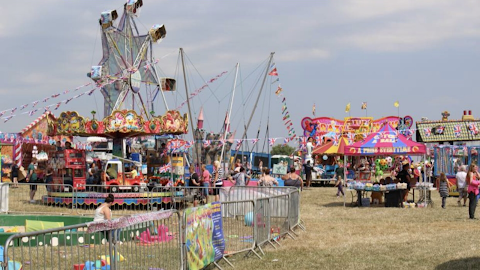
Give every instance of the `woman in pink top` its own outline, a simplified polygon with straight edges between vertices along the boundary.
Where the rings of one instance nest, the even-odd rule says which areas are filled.
[[[467,173],[466,180],[466,182],[468,186],[468,191],[467,189],[469,201],[469,218],[472,219],[477,219],[474,217],[477,203],[477,195],[479,194],[480,174],[479,174],[477,165],[473,164],[471,164]]]
[[[202,172],[203,190],[205,198],[205,203],[209,203],[208,202],[209,185],[211,178],[210,172],[206,169],[206,165],[204,164],[200,167],[202,168]]]

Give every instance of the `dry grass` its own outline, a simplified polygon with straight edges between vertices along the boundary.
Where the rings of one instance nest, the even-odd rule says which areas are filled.
[[[337,199],[334,195],[337,189],[330,187],[315,187],[301,193],[301,216],[307,228],[306,232],[298,231],[299,235],[295,240],[287,238],[280,241],[281,246],[275,249],[270,246],[264,246],[265,256],[261,260],[252,255],[238,254],[228,258],[239,269],[480,269],[480,247],[477,243],[480,220],[468,220],[468,207],[457,207],[457,198],[447,198],[447,209],[442,209],[438,192],[431,193],[436,207],[426,209],[420,208],[408,209],[377,207],[360,208],[348,206],[351,198],[347,192],[347,207],[343,208],[343,198]],[[31,205],[27,202],[28,190],[19,189],[10,194],[11,206],[25,212],[69,212],[68,209],[36,205]],[[38,198],[44,192],[39,190]],[[93,210],[80,210],[86,213]],[[230,268],[221,262],[225,269]],[[476,214],[480,218],[480,211]]]
[[[334,195],[336,190],[330,187],[326,188],[317,187],[302,191],[301,216],[307,227],[307,232],[299,231],[299,236],[294,240],[288,238],[280,241],[281,247],[274,249],[270,246],[265,247],[266,256],[261,260],[253,256],[244,259],[245,254],[236,255],[230,258],[237,269],[480,269],[480,247],[477,242],[477,234],[479,230],[480,221],[468,219],[468,207],[457,207],[457,198],[447,198],[447,209],[442,209],[440,198],[437,192],[431,193],[436,206],[432,208],[418,208],[410,209],[375,207],[361,208],[349,206],[351,196],[347,192],[347,207],[343,208],[343,199],[337,199]]]

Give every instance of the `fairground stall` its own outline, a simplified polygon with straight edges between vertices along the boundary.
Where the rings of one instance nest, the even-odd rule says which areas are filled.
[[[416,123],[417,132],[416,133],[417,141],[426,143],[430,151],[433,155],[433,175],[435,179],[442,171],[446,174],[449,181],[449,191],[450,195],[458,196],[455,176],[458,170],[459,166],[474,164],[480,165],[478,155],[480,148],[480,120],[474,119],[470,111],[464,111],[463,115],[461,120],[449,120],[450,113],[445,110],[442,114],[442,120],[434,121],[425,120]]]
[[[54,115],[47,111],[28,125],[18,133],[0,133],[0,143],[3,145],[1,149],[2,159],[2,182],[8,182],[12,181],[11,173],[12,169],[19,170],[18,180],[24,180],[26,169],[31,162],[33,157],[37,158],[38,164],[38,176],[42,178],[48,161],[56,149],[55,145],[58,141],[62,147],[66,142],[70,142],[75,146],[72,142],[72,137],[60,135],[58,136],[48,136],[49,128],[48,123],[54,119]]]
[[[353,143],[364,140],[370,134],[378,131],[386,122],[408,138],[412,138],[413,132],[411,129],[413,122],[412,116],[398,117],[400,116],[390,116],[377,119],[370,117],[347,117],[342,120],[329,117],[323,117],[313,118],[307,117],[303,118],[301,124],[304,131],[304,138],[301,142],[300,148],[305,148],[306,144],[306,138],[311,137],[315,142],[316,146],[312,152],[316,157],[316,163],[321,164],[324,171],[322,178],[329,178],[333,176],[337,159],[343,156],[344,147]],[[352,157],[350,169],[361,164],[365,165],[366,158]],[[369,166],[364,166],[366,168],[364,175],[358,175],[355,177],[368,178],[370,171]],[[354,175],[349,174],[348,177],[353,179]]]
[[[345,148],[345,156],[392,157],[410,155],[424,155],[426,151],[425,145],[410,140],[389,124],[385,123],[378,131],[371,134],[362,141],[357,142]],[[364,196],[364,191],[380,192],[385,193],[385,206],[397,206],[401,205],[401,201],[402,195],[407,187],[406,184],[392,182],[396,176],[390,174],[396,172],[393,171],[378,183],[371,181],[358,181],[347,183],[348,187],[357,191],[357,197],[358,205],[364,205],[370,202],[370,199],[362,200]],[[388,176],[391,182],[385,182]],[[401,162],[409,162],[406,159]],[[380,166],[376,164],[374,166]]]

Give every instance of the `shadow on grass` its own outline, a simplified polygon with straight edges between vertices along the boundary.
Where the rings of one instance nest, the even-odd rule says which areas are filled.
[[[344,206],[344,202],[342,201],[338,201],[336,202],[332,202],[325,204],[319,204],[320,206],[325,207],[342,207]],[[352,207],[351,203],[348,200],[345,204],[346,207]]]
[[[480,257],[469,257],[471,258],[466,258],[454,260],[449,261],[441,264],[436,267],[435,270],[464,269],[479,269],[480,265]]]

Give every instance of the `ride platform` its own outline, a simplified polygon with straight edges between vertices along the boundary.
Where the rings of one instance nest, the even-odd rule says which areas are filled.
[[[173,202],[175,198],[184,197],[184,191],[166,191],[164,192],[140,192],[118,193],[114,193],[115,198],[113,205],[123,206],[124,205],[131,206],[169,203]],[[43,204],[47,205],[51,204],[60,205],[69,205],[74,204],[78,206],[96,206],[104,202],[108,194],[109,193],[95,192],[50,192],[42,197]]]

